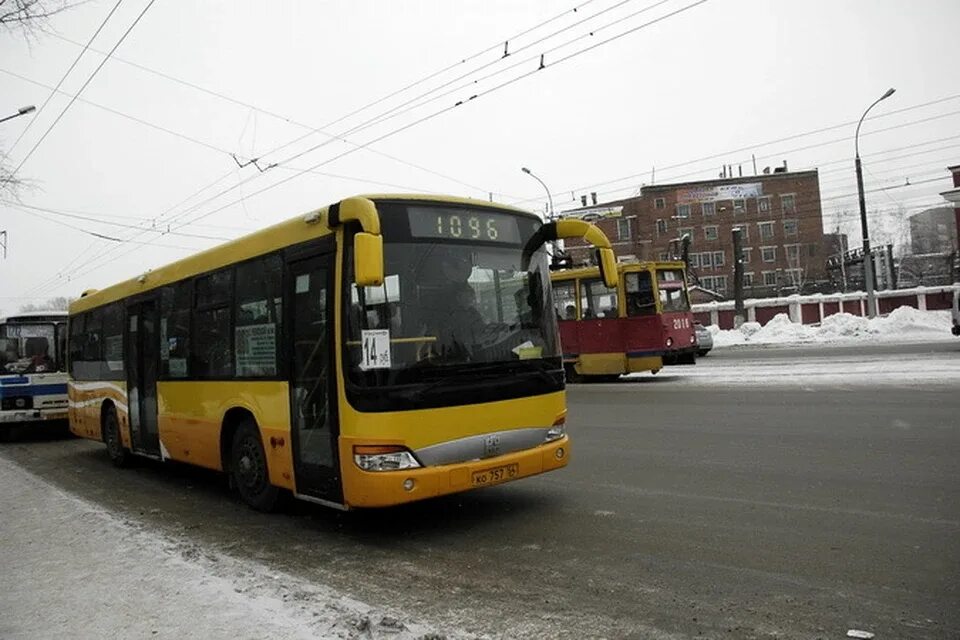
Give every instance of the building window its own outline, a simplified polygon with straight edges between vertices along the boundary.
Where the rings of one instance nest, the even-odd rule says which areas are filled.
[[[752,287],[754,284],[754,272],[747,272],[743,274],[744,287]]]
[[[763,271],[763,284],[767,286],[773,286],[777,284],[777,275],[775,271]]]
[[[706,276],[701,278],[700,279],[700,285],[705,289],[712,291],[713,289],[713,282],[714,280],[712,276]]]
[[[704,226],[704,235],[706,240],[718,240],[718,228],[715,224],[710,226]]]
[[[749,231],[749,227],[745,225],[736,228],[740,230],[740,236],[742,241],[750,241]]]
[[[629,240],[631,237],[631,221],[628,219],[617,219],[617,234],[619,240]]]
[[[710,252],[699,253],[699,258],[700,266],[707,268],[712,268],[712,253]]]
[[[667,261],[671,258],[668,252],[660,252],[658,258],[661,261]]]
[[[665,200],[663,197],[659,197],[655,199],[655,209],[664,209],[665,207]]]
[[[657,235],[663,235],[667,233],[667,225],[665,219],[657,219],[656,223]]]
[[[785,245],[785,252],[788,265],[794,266],[798,266],[799,264],[801,252],[801,245],[797,244],[790,245]]]
[[[768,246],[766,247],[761,247],[761,256],[763,262],[768,263],[776,262],[776,247]]]
[[[740,214],[745,213],[746,209],[746,203],[745,199],[735,199],[732,201],[733,205],[733,209],[735,214]]]
[[[772,220],[771,222],[762,222],[758,223],[760,239],[765,240],[773,239],[774,235],[774,228]]]
[[[743,263],[746,264],[750,263],[752,258],[752,247],[742,248],[743,259]]]
[[[725,293],[727,289],[727,276],[716,276],[714,279],[714,291],[721,293]]]
[[[716,206],[715,202],[704,202],[701,204],[702,210],[702,214],[705,216],[711,216],[716,214]]]
[[[771,208],[771,202],[769,196],[763,196],[758,198],[758,211],[762,213],[769,212]]]
[[[713,259],[713,263],[714,267],[720,267],[724,265],[725,261],[724,251],[716,251],[712,253]]]
[[[678,230],[678,234],[681,238],[685,235],[689,236],[692,242],[694,235],[694,228],[681,228]]]
[[[688,257],[690,267],[700,267],[700,254],[696,253],[691,253]]]
[[[796,236],[798,233],[798,222],[795,218],[790,220],[784,220],[783,224],[784,228],[784,235],[789,237],[790,236]]]
[[[780,196],[781,200],[781,206],[783,214],[791,214],[795,212],[795,198],[794,194],[785,194]]]
[[[786,275],[788,282],[794,286],[799,287],[803,284],[803,270],[794,268],[794,269],[786,269]]]
[[[678,204],[676,208],[676,216],[679,218],[690,218],[690,204]]]

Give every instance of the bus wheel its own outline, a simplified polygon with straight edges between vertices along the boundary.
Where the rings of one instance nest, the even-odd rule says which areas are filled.
[[[270,484],[266,457],[258,430],[253,420],[245,420],[237,429],[232,440],[230,471],[234,485],[238,488],[241,498],[255,510],[267,512],[272,511],[277,501],[279,489]]]
[[[114,466],[123,467],[129,463],[130,457],[130,452],[123,446],[120,434],[119,422],[114,408],[109,408],[105,416],[103,427],[103,439],[106,446],[109,457]]]

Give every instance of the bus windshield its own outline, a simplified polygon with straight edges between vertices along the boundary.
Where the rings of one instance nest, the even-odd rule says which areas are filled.
[[[58,370],[55,325],[48,323],[29,324],[25,323],[3,325],[0,329],[0,373],[15,373],[19,374],[53,372]]]
[[[548,257],[543,246],[525,255],[523,246],[541,223],[498,212],[496,243],[487,234],[490,218],[474,218],[469,208],[455,215],[462,220],[461,236],[451,237],[446,217],[452,216],[446,208],[437,217],[440,223],[419,234],[416,218],[411,214],[410,233],[389,234],[389,216],[384,234],[385,283],[380,287],[359,288],[351,284],[346,290],[346,362],[351,381],[368,387],[410,384],[445,376],[483,371],[520,371],[548,365],[560,369],[556,321],[551,310]],[[364,355],[372,336],[389,345],[389,357],[373,363]],[[471,242],[471,230],[482,236],[478,242]]]

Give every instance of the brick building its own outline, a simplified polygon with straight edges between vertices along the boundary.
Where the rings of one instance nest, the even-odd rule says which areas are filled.
[[[957,228],[954,208],[945,206],[928,209],[909,217],[911,241],[911,254],[925,254],[948,253],[957,250]]]
[[[823,233],[818,171],[799,172],[778,172],[763,175],[671,184],[644,186],[638,196],[601,205],[562,212],[561,216],[581,217],[595,221],[613,242],[616,253],[622,259],[655,260],[668,258],[676,254],[677,239],[686,234],[690,236],[689,259],[691,280],[706,289],[729,296],[733,293],[733,251],[732,228],[743,229],[745,296],[758,297],[810,290],[827,280],[825,262],[832,245]],[[566,250],[575,263],[589,261],[591,252],[581,242],[567,241]]]

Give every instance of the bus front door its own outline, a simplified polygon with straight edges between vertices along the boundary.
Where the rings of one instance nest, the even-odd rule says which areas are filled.
[[[292,366],[290,384],[291,423],[297,494],[341,504],[343,500],[337,448],[338,429],[335,396],[330,389],[335,370],[332,346],[334,313],[333,294],[334,254],[330,253],[289,263],[289,307],[292,344],[290,361]]]
[[[156,300],[147,300],[129,305],[127,311],[127,359],[126,364],[129,420],[133,450],[147,455],[160,456],[157,413],[157,382],[159,355],[158,312]]]

